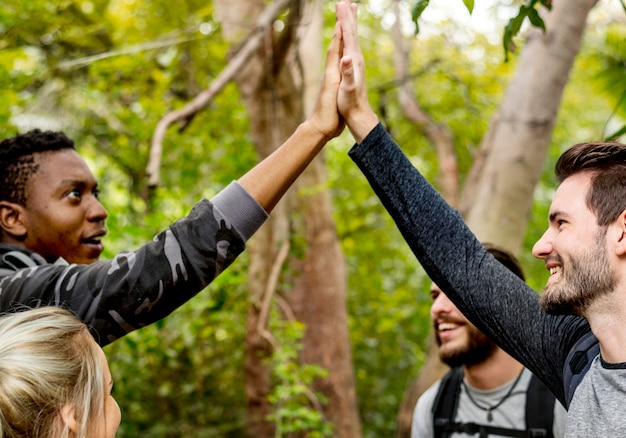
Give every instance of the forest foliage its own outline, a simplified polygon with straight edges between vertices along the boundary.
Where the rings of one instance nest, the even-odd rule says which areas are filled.
[[[109,216],[106,256],[136,247],[188,211],[200,197],[210,197],[255,164],[257,157],[247,135],[248,121],[235,85],[228,85],[207,110],[197,115],[184,129],[170,129],[165,142],[160,186],[156,190],[146,189],[145,172],[153,130],[163,115],[186,104],[226,66],[229,49],[220,35],[220,20],[210,2],[150,0],[13,0],[0,6],[0,125],[4,137],[29,128],[64,130],[72,137],[98,177]],[[164,320],[132,334],[106,348],[123,414],[120,437],[204,437],[245,436],[245,395],[242,375],[247,303],[246,253],[205,291]],[[352,142],[347,134],[332,142],[325,150],[336,225],[348,267],[348,308],[359,408],[365,437],[391,436],[396,414],[405,389],[423,362],[429,323],[428,281],[386,212],[346,153]],[[516,63],[515,55],[505,63],[500,41],[448,18],[432,19],[430,31],[411,37],[413,84],[421,104],[437,122],[446,124],[454,134],[461,179],[467,170]],[[532,259],[529,249],[545,228],[547,208],[554,183],[550,170],[556,156],[571,143],[623,134],[626,114],[626,31],[600,15],[590,26],[566,92],[528,230],[522,258],[531,286],[540,291],[546,275],[541,264]],[[369,97],[384,123],[418,168],[434,183],[438,172],[435,151],[404,118],[396,101],[388,10],[384,2],[361,3],[360,32],[368,68]],[[293,366],[302,327],[287,329],[281,344],[289,346],[273,363],[278,377],[298,376],[308,382],[323,370]],[[286,432],[289,417],[325,428],[321,419],[300,416],[298,387],[276,385],[275,400],[288,400],[273,420]],[[333,24],[333,3],[325,4],[324,42],[329,40]],[[406,5],[407,22],[411,20],[410,4]]]

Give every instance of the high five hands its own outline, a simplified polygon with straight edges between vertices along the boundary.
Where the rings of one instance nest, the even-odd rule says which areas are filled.
[[[336,6],[336,15],[341,34],[341,57],[339,61],[339,69],[341,78],[337,98],[337,106],[340,113],[357,143],[361,142],[365,137],[378,123],[378,118],[372,110],[368,100],[365,78],[365,60],[359,44],[357,26],[357,5],[347,0],[341,0]]]
[[[365,60],[359,44],[357,28],[357,5],[349,0],[340,0],[336,5],[336,23],[332,40],[327,51],[325,69],[320,91],[313,111],[305,123],[321,134],[326,142],[339,135],[347,125],[357,143],[361,142],[366,135],[378,124],[378,118],[372,110],[368,100],[365,78]]]

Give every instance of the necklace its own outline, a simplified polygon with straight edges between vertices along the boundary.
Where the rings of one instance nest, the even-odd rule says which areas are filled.
[[[491,422],[493,419],[492,411],[499,407],[512,393],[520,379],[524,370],[523,368],[522,370],[515,380],[510,388],[504,396],[495,404],[491,406],[483,406],[476,402],[473,398],[469,389],[466,385],[464,379],[461,383],[464,388],[467,395],[470,401],[478,408],[487,412],[487,421]]]

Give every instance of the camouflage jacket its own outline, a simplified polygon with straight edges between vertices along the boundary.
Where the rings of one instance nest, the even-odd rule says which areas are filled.
[[[102,260],[89,265],[70,264],[61,259],[54,263],[48,263],[39,255],[23,248],[0,243],[0,311],[9,311],[25,307],[37,307],[45,305],[63,306],[70,309],[85,322],[100,345],[104,346],[132,331],[162,319],[203,289],[245,249],[245,243],[267,218],[267,212],[235,181],[210,201],[204,199],[195,205],[189,215],[180,219],[136,251],[120,253],[111,260]]]

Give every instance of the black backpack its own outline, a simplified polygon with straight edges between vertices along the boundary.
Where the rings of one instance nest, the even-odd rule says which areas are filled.
[[[552,430],[554,397],[551,393],[536,376],[532,374],[527,393],[526,416],[527,431],[522,431],[468,423],[454,423],[453,419],[456,411],[460,387],[463,377],[462,368],[454,368],[443,377],[433,407],[433,413],[435,437],[446,437],[457,431],[472,434],[479,433],[481,438],[490,433],[514,437],[539,436],[552,437]],[[599,342],[592,332],[588,332],[577,341],[570,351],[566,359],[564,367],[564,386],[567,409],[572,400],[575,390],[589,369],[593,360],[600,352]],[[449,397],[443,397],[449,391],[454,393]],[[553,405],[551,409],[546,405]]]
[[[462,366],[450,370],[442,379],[432,408],[434,425],[434,438],[449,437],[451,433],[456,432],[471,434],[479,434],[479,438],[485,438],[490,434],[521,438],[530,437],[544,437],[553,438],[553,418],[555,398],[549,389],[533,374],[527,388],[526,411],[526,430],[519,430],[474,423],[460,423],[454,422],[463,375]]]

